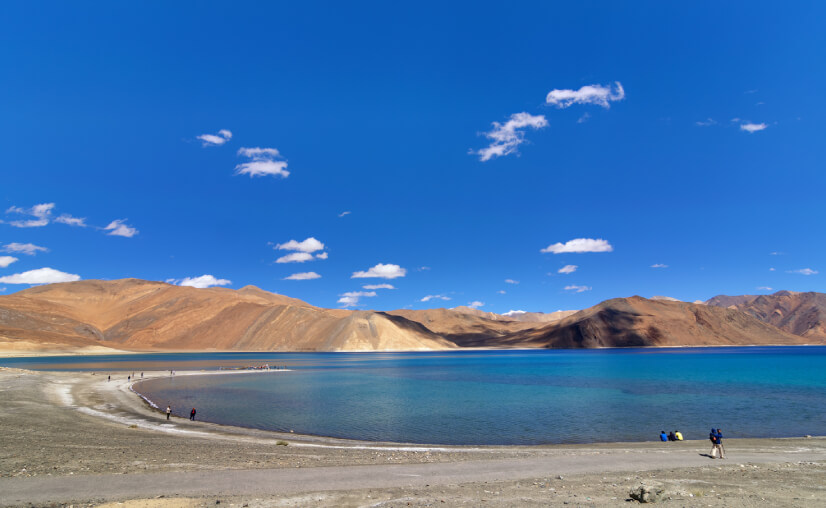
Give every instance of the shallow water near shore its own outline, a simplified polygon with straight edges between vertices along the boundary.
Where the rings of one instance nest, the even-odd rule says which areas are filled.
[[[254,353],[166,354],[39,359],[0,359],[0,365],[28,368],[113,371],[146,370],[182,370],[253,365],[284,365],[288,372],[259,372],[229,376],[175,376],[140,382],[135,388],[160,406],[171,404],[176,414],[187,415],[191,407],[197,407],[199,419],[244,427],[365,440],[419,443],[501,445],[656,440],[660,430],[681,430],[687,439],[705,439],[711,426],[721,427],[726,437],[785,437],[826,434],[826,346],[782,347],[434,352],[423,353]]]

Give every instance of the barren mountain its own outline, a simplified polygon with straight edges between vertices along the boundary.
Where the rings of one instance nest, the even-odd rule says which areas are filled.
[[[606,301],[548,326],[512,335],[506,341],[513,345],[556,348],[656,346],[729,345],[764,344],[798,344],[810,342],[803,338],[780,330],[738,310],[681,302],[647,299],[636,296],[628,298],[619,298]]]
[[[771,295],[730,297],[726,296],[716,296],[708,301],[708,305],[733,306],[739,310],[790,333],[813,339],[826,339],[826,294],[814,292],[804,292],[779,291]]]
[[[383,313],[320,309],[298,300],[274,294],[249,286],[238,291],[222,288],[199,289],[133,279],[113,281],[84,281],[41,286],[0,297],[0,347],[4,349],[62,349],[95,346],[134,350],[252,350],[260,351],[415,350],[445,349],[455,346],[417,323]]]
[[[814,343],[826,341],[823,315],[825,294],[780,292],[748,302],[743,312],[733,308],[636,297],[614,299],[565,317],[564,313],[538,314],[537,321],[521,321],[467,307],[453,309],[407,310],[384,312],[318,308],[302,301],[249,286],[236,291],[224,288],[199,289],[134,279],[110,281],[90,280],[37,287],[0,297],[0,350],[77,351],[106,348],[147,351],[157,350],[206,351],[226,350],[271,351],[348,351],[435,350],[462,347],[528,347],[553,348]],[[563,319],[550,323],[539,320],[553,316]],[[777,329],[774,324],[802,336]]]

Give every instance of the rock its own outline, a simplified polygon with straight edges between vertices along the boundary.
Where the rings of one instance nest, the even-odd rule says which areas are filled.
[[[631,489],[629,495],[631,498],[641,503],[651,503],[656,502],[663,497],[665,491],[660,485],[650,485],[642,484]]]

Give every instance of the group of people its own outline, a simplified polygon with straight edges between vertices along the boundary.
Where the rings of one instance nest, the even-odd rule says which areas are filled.
[[[171,415],[172,410],[170,405],[168,405],[165,412],[166,414],[166,419],[169,420]],[[197,412],[195,408],[193,407],[190,412],[190,420],[193,421],[195,420],[195,416]]]
[[[673,441],[683,441],[683,436],[679,430],[673,431],[667,435],[664,430],[660,433],[660,438],[662,442]]]

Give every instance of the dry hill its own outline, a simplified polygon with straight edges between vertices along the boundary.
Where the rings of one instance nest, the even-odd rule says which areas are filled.
[[[790,333],[807,338],[818,340],[826,339],[826,294],[814,292],[801,292],[779,291],[771,295],[753,296],[749,295],[732,297],[720,295],[708,300],[707,305],[730,306]]]

